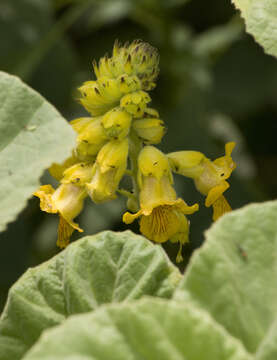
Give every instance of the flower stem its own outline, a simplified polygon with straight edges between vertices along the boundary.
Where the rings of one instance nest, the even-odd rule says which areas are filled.
[[[136,200],[137,204],[139,203],[139,188],[137,180],[138,170],[138,157],[140,152],[142,148],[142,142],[135,133],[135,132],[131,131],[129,137],[130,141],[129,142],[129,156],[131,164],[132,182],[133,187],[133,191],[132,196],[133,194],[133,199]]]

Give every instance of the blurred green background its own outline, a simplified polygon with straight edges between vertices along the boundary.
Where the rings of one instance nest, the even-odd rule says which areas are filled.
[[[245,31],[243,22],[229,1],[215,0],[208,1],[196,0],[101,0],[0,0],[0,69],[19,76],[48,100],[69,120],[87,113],[76,101],[78,95],[76,89],[82,82],[93,78],[92,61],[111,51],[116,38],[122,42],[143,39],[159,49],[160,55],[160,74],[157,86],[151,93],[153,99],[152,106],[158,109],[169,130],[159,147],[166,152],[181,150],[198,150],[213,159],[224,154],[224,143],[231,140],[238,142],[234,157],[238,166],[230,181],[231,187],[225,195],[234,209],[252,202],[258,202],[276,198],[277,192],[277,150],[276,145],[277,123],[277,59],[264,54],[263,50]],[[58,218],[39,211],[39,200],[32,198],[17,220],[9,225],[7,231],[1,234],[0,273],[0,310],[4,304],[9,287],[28,268],[48,259],[59,251],[55,245]],[[120,215],[125,208],[124,199],[118,199],[113,202],[96,206],[89,202],[78,220],[88,235],[106,229],[123,230],[128,227],[121,222]],[[190,180],[177,176],[176,183],[178,194],[191,204],[197,201],[201,207],[200,211],[192,216],[190,242],[184,249],[185,261],[180,267],[184,268],[193,250],[203,242],[203,232],[211,225],[211,210],[204,207],[203,197],[198,194]],[[166,243],[164,247],[174,261],[178,249],[176,245]],[[50,178],[46,172],[41,182],[48,183]],[[133,225],[132,229],[138,232],[138,225]],[[81,236],[75,233],[75,239]]]

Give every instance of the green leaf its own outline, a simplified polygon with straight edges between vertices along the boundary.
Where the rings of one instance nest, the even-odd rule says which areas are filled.
[[[71,317],[62,325],[45,332],[37,343],[24,358],[24,360],[41,360],[64,359],[87,360],[91,359],[104,360],[108,359],[119,360],[191,360],[195,359],[200,360],[250,360],[250,356],[246,352],[240,342],[230,336],[219,326],[215,323],[207,313],[200,311],[191,304],[184,304],[158,299],[144,299],[137,302],[103,307],[95,312]]]
[[[192,257],[191,262],[179,287],[176,291],[175,299],[192,302],[196,306],[205,310],[233,336],[241,340],[248,351],[256,355],[258,360],[277,359],[277,285],[276,281],[277,275],[277,259],[276,255],[277,245],[277,201],[260,204],[254,204],[233,212],[223,217],[207,232],[206,241],[201,249]]]
[[[127,231],[122,233],[104,232],[94,236],[88,236],[70,245],[58,255],[47,262],[26,272],[10,290],[8,300],[0,321],[0,360],[18,360],[35,343],[43,330],[63,322],[65,318],[73,314],[88,312],[93,310],[105,303],[127,301],[139,298],[144,295],[149,295],[170,298],[181,277],[178,269],[171,264],[165,253],[160,246],[155,246],[143,237]]]
[[[277,4],[276,0],[232,0],[236,7],[241,10],[241,15],[244,19],[246,24],[246,31],[253,35],[257,42],[265,48],[265,52],[276,57],[277,57]]]
[[[0,220],[0,231],[4,230],[7,223],[15,219],[16,215],[22,210],[25,205],[27,200],[39,185],[39,179],[45,169],[49,167],[53,162],[60,162],[70,155],[70,150],[74,147],[75,135],[72,129],[54,107],[50,104],[41,96],[22,82],[19,78],[15,77],[0,71],[0,197],[1,201]]]

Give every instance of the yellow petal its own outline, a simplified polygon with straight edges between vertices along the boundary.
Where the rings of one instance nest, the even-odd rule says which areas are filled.
[[[124,213],[123,218],[122,217],[123,222],[127,224],[131,224],[134,220],[140,216],[141,216],[142,213],[141,210],[140,211],[136,212],[138,213],[132,214],[128,212]]]
[[[228,182],[224,181],[223,181],[218,185],[213,187],[209,192],[207,196],[205,201],[205,205],[206,207],[210,207],[230,186]]]
[[[220,217],[226,213],[231,211],[232,210],[229,204],[224,196],[222,194],[213,204],[213,220],[215,221]]]
[[[55,191],[55,189],[50,185],[42,185],[44,186],[40,186],[40,187],[37,191],[32,194],[40,199],[40,206],[41,210],[50,213],[57,213],[58,211],[52,199],[52,196]]]
[[[182,252],[182,248],[185,243],[189,242],[189,233],[190,223],[187,219],[185,215],[181,214],[179,215],[180,223],[178,233],[176,233],[172,238],[168,239],[173,243],[179,242],[179,249],[176,258],[176,262],[179,263],[183,261]]]
[[[226,156],[230,157],[233,150],[236,145],[236,143],[234,142],[229,142],[225,144],[225,152]]]
[[[153,209],[152,213],[148,216],[142,215],[140,222],[140,232],[144,235],[149,239],[158,243],[162,243],[166,241],[172,237],[179,229],[180,225],[178,213],[173,207],[165,205],[166,206],[159,206]]]
[[[199,205],[197,203],[191,206],[187,205],[181,198],[178,198],[175,203],[175,205],[183,214],[187,215],[192,214],[197,211],[199,210]]]
[[[69,244],[70,238],[74,230],[74,229],[61,215],[60,217],[58,229],[58,233],[57,246],[61,248],[64,248]]]
[[[79,232],[83,232],[83,229],[80,228],[78,224],[73,222],[74,221],[67,221],[60,213],[60,217],[58,229],[58,233],[57,246],[61,248],[65,248],[69,243],[70,242],[70,238],[75,229],[79,231]]]
[[[66,159],[63,163],[59,164],[60,163],[53,163],[49,169],[48,170],[52,177],[53,176],[56,180],[60,181],[62,179],[64,171],[69,167],[73,165],[78,162],[78,160],[75,156],[71,156],[71,157]]]

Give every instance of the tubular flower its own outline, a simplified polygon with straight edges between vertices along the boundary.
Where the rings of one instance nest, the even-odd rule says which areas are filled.
[[[50,185],[43,185],[33,194],[40,199],[40,206],[41,210],[50,213],[58,213],[60,217],[58,232],[57,246],[63,248],[67,246],[69,242],[70,237],[74,230],[83,231],[73,220],[81,211],[83,207],[84,198],[87,196],[86,192],[83,187],[76,186],[70,183],[68,184],[61,184],[56,190]]]
[[[232,172],[237,167],[231,156],[231,154],[235,146],[235,142],[230,142],[225,145],[225,156],[224,156],[212,161],[205,157],[202,153],[194,151],[182,151],[168,154],[168,157],[173,170],[177,173],[194,179],[195,186],[199,192],[206,196],[205,205],[207,207],[213,206],[213,220],[215,221],[225,213],[231,211],[231,208],[223,194],[230,186],[226,180],[230,177]]]
[[[99,203],[116,198],[116,192],[118,188],[119,183],[125,172],[127,167],[128,147],[128,139],[126,138],[121,141],[115,140],[109,141],[106,145],[102,147],[97,156],[96,161],[92,169],[92,177],[91,182],[86,184],[88,194],[95,203]]]
[[[188,241],[188,230],[189,226],[184,214],[191,214],[198,210],[198,204],[189,207],[181,198],[177,198],[175,191],[172,185],[173,181],[171,172],[168,160],[164,154],[153,146],[146,146],[141,151],[138,160],[138,182],[140,190],[140,210],[134,214],[127,212],[123,215],[123,221],[128,224],[140,217],[140,230],[146,237],[155,242],[162,243],[168,240],[180,241],[180,249],[177,258],[179,262],[181,259],[181,252],[182,244]]]

